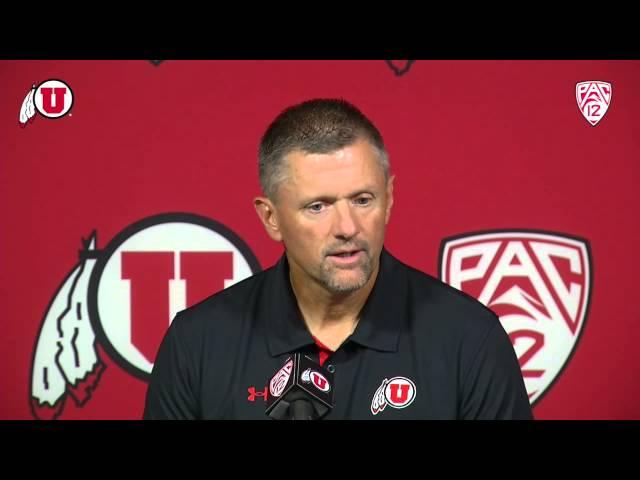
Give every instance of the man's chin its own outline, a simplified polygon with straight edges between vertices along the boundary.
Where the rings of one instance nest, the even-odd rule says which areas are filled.
[[[337,293],[347,293],[355,291],[363,287],[366,283],[366,278],[361,270],[354,275],[335,275],[328,284],[331,290]]]

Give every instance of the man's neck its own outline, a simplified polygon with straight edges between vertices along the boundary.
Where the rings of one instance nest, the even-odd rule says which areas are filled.
[[[329,348],[336,350],[354,331],[359,320],[360,313],[375,283],[379,269],[378,263],[367,283],[361,288],[349,293],[333,293],[318,283],[303,276],[301,270],[290,268],[290,282],[305,323],[312,335]]]

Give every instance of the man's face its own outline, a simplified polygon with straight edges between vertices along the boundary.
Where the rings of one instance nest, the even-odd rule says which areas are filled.
[[[290,153],[285,159],[288,166],[288,179],[279,185],[273,207],[281,239],[285,245],[292,275],[304,280],[314,280],[332,293],[348,293],[363,287],[377,269],[392,204],[393,177],[385,182],[384,172],[375,152],[367,141],[360,140],[351,145],[329,154],[310,154],[299,151]]]

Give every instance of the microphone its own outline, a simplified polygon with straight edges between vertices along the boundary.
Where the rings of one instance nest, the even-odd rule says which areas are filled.
[[[325,416],[333,407],[333,374],[307,356],[296,353],[286,359],[283,365],[269,381],[269,395],[265,413],[271,418],[278,420],[316,420]]]

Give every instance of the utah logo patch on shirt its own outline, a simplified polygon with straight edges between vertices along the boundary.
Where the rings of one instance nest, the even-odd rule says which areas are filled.
[[[371,405],[371,414],[376,415],[384,410],[388,406],[397,409],[402,409],[407,407],[415,400],[416,394],[416,388],[414,382],[407,378],[401,376],[397,376],[390,379],[385,378],[374,394]]]

